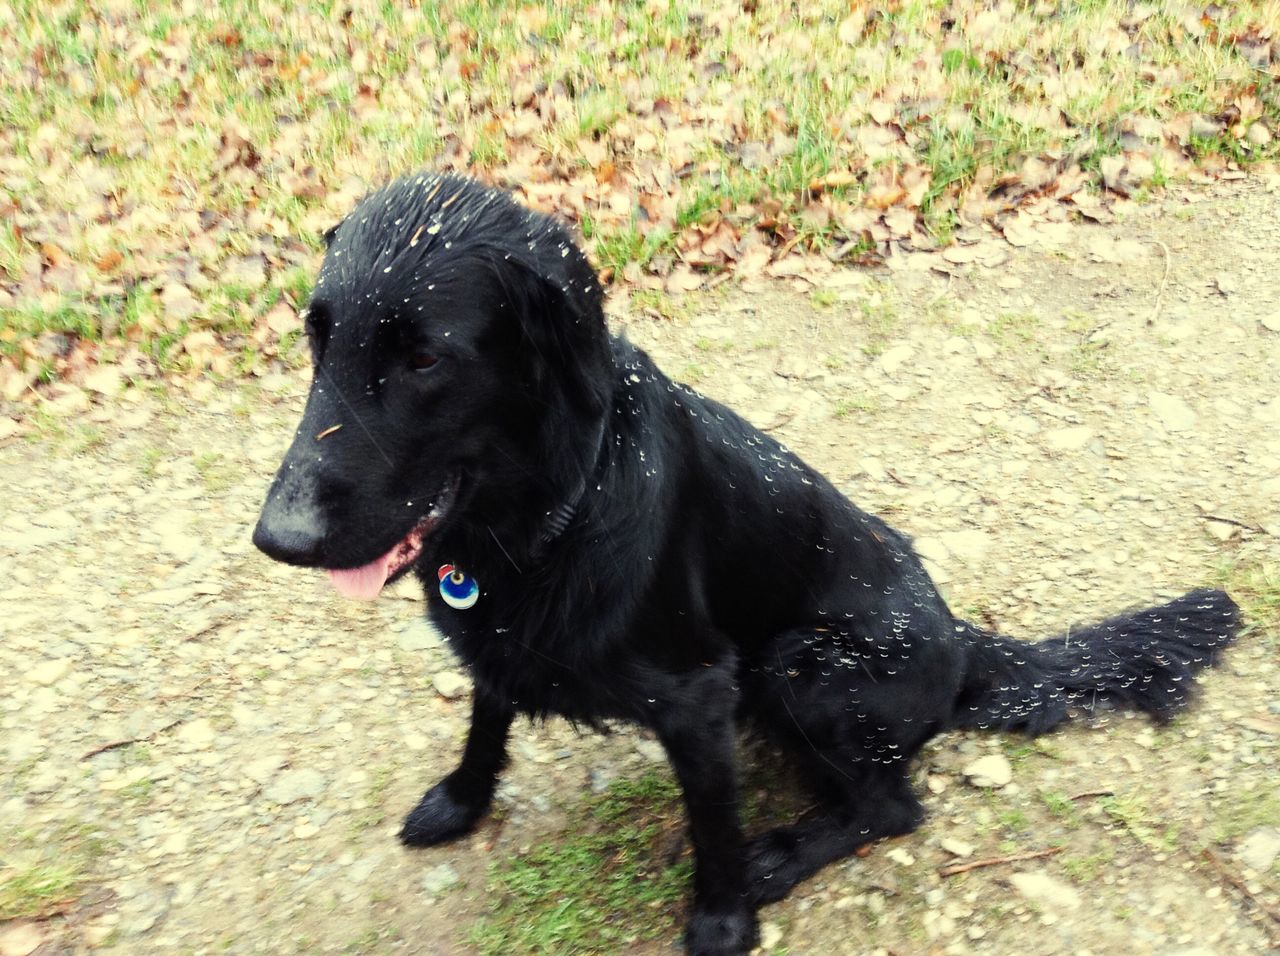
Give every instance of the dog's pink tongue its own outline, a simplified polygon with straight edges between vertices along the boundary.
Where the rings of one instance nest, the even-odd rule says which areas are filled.
[[[371,600],[377,597],[386,581],[392,551],[364,566],[358,568],[328,571],[331,582],[337,591],[345,597],[364,600]]]

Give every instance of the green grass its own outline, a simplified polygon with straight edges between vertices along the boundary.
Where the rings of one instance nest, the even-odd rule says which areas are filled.
[[[1115,850],[1108,847],[1093,853],[1084,855],[1063,856],[1059,858],[1059,864],[1072,880],[1078,883],[1087,884],[1094,882],[1097,878],[1105,872],[1115,859]]]
[[[879,408],[879,403],[872,397],[862,395],[841,398],[836,401],[832,414],[837,419],[843,419],[856,412],[875,413]]]
[[[1162,819],[1151,811],[1145,799],[1136,794],[1101,797],[1098,804],[1109,817],[1148,849],[1157,852],[1171,853],[1178,848],[1181,834],[1181,824]]]
[[[1068,795],[1055,791],[1043,791],[1040,795],[1045,807],[1069,829],[1077,829],[1082,823],[1082,818],[1075,803]]]
[[[1273,826],[1280,817],[1280,794],[1272,786],[1265,785],[1251,790],[1232,791],[1214,811],[1212,825],[1212,834],[1216,842],[1224,843],[1236,840],[1258,827]]]
[[[207,490],[212,494],[218,494],[227,491],[242,475],[242,471],[238,465],[216,452],[202,452],[193,456],[192,463]]]
[[[489,914],[473,927],[468,941],[482,953],[497,956],[512,953],[565,954],[606,951],[619,952],[638,942],[676,934],[676,921],[690,880],[691,862],[686,853],[671,859],[683,829],[683,812],[676,783],[667,776],[654,772],[636,780],[614,782],[605,793],[587,799],[571,813],[565,832],[517,857],[494,865],[488,879]]]
[[[9,829],[4,832],[0,844],[6,847],[4,858],[0,862],[0,921],[24,917],[40,919],[54,914],[73,904],[89,878],[94,864],[106,850],[107,844],[89,825],[67,822],[48,834]]]
[[[1280,646],[1280,562],[1236,562],[1220,568],[1215,577],[1215,584],[1228,592],[1241,607],[1244,619],[1240,641],[1263,641],[1269,647]]]

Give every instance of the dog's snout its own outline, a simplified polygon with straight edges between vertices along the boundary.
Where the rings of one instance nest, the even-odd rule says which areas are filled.
[[[254,545],[273,559],[292,565],[315,566],[321,563],[324,538],[323,526],[314,508],[277,500],[269,499],[263,509],[252,537]]]

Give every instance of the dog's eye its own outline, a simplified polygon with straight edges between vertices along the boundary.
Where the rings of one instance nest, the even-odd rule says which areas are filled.
[[[431,353],[423,352],[415,352],[410,359],[410,367],[415,371],[425,371],[435,366],[439,361],[439,357]]]

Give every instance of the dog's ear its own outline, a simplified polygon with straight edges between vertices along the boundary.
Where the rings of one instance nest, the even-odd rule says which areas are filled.
[[[345,219],[334,224],[325,231],[322,236],[326,248],[331,247],[338,231]]]
[[[593,419],[606,410],[611,396],[611,362],[608,335],[602,307],[602,296],[596,274],[576,247],[570,245],[570,252],[553,263],[503,255],[494,259],[500,281],[517,313],[522,348],[526,351],[532,379],[540,387],[555,382],[578,409]]]

